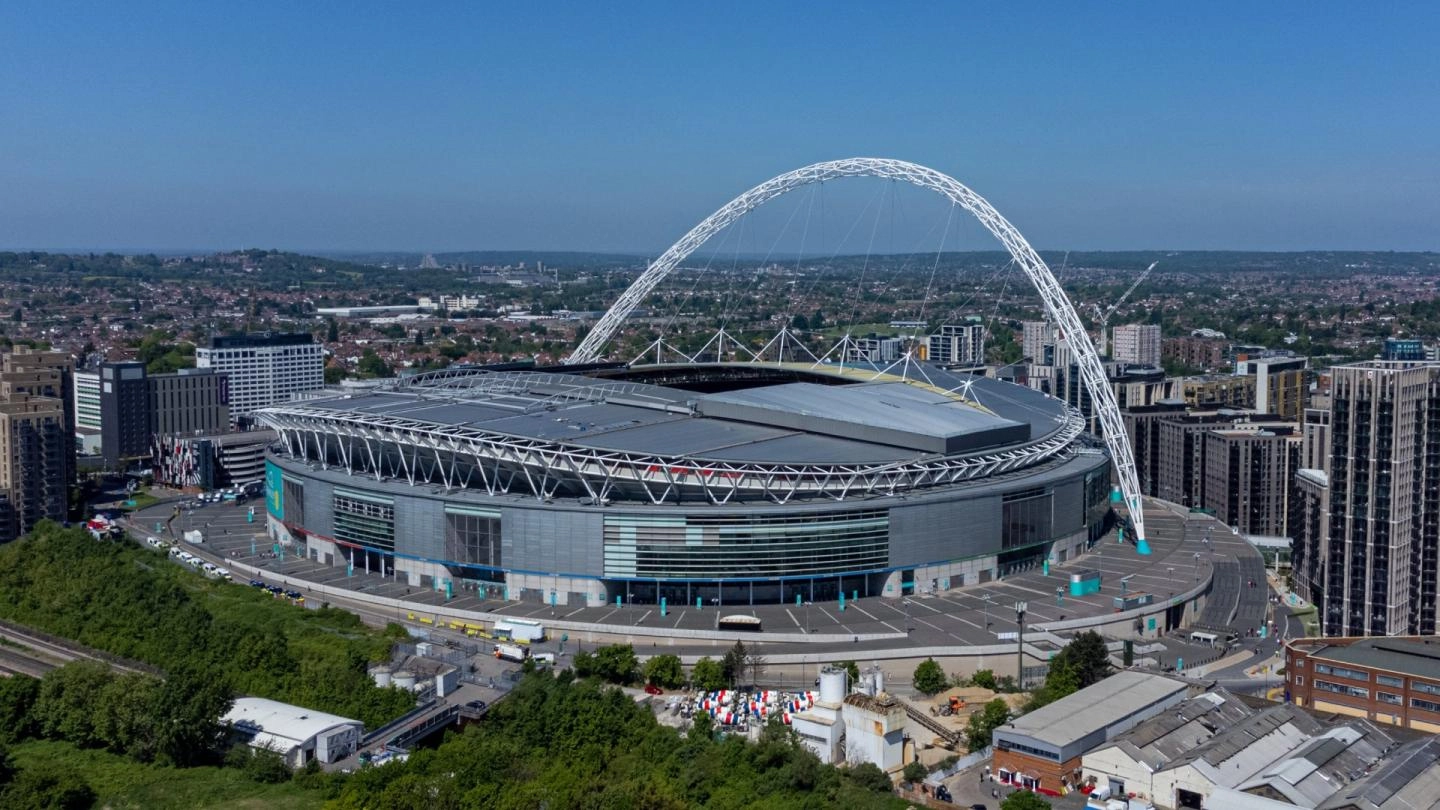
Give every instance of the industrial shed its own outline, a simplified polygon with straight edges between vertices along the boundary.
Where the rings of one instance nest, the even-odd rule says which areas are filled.
[[[237,736],[253,747],[272,750],[282,754],[292,767],[300,767],[313,760],[328,764],[344,758],[358,749],[363,732],[363,722],[263,698],[242,697],[235,699],[232,709],[221,719],[230,724]]]

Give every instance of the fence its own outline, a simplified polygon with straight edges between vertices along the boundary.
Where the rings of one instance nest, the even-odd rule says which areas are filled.
[[[946,768],[931,772],[926,779],[927,784],[935,785],[965,770],[983,762],[989,761],[993,756],[993,747],[988,747],[970,753],[958,758],[953,764]]]

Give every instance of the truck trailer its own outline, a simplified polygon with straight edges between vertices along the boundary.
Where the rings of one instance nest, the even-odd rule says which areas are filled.
[[[495,646],[494,655],[497,659],[506,660],[518,663],[522,663],[528,658],[528,650],[517,645],[507,644],[499,644]]]

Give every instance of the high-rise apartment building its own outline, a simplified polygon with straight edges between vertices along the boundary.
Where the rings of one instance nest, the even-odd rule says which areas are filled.
[[[985,327],[979,324],[959,325],[948,324],[940,327],[940,331],[927,337],[927,358],[929,362],[943,366],[975,366],[984,364]]]
[[[1153,324],[1132,324],[1113,327],[1112,358],[1118,362],[1149,366],[1161,366],[1161,335],[1160,326]]]
[[[126,460],[148,455],[150,448],[150,424],[148,386],[145,363],[132,361],[103,364],[99,370],[101,386],[101,419],[102,429],[101,450],[107,466],[117,469]]]
[[[102,422],[100,401],[101,389],[98,371],[76,371],[72,378],[75,413],[75,438],[78,455],[92,455],[100,453],[102,437],[101,426]]]
[[[267,333],[214,337],[209,347],[196,348],[197,366],[225,373],[229,376],[230,418],[232,423],[257,409],[288,401],[294,394],[322,389],[324,385],[324,356],[322,346],[308,333]]]
[[[98,371],[77,371],[73,376],[75,410],[75,424],[78,431],[92,430],[98,432],[102,425],[101,404],[100,400],[101,394],[100,376]]]
[[[1286,536],[1293,480],[1300,454],[1300,437],[1291,423],[1253,424],[1213,430],[1205,434],[1205,481],[1203,507],[1214,510],[1216,518],[1246,534],[1279,537]]]
[[[1320,609],[1321,629],[1325,636],[1433,634],[1437,631],[1437,555],[1440,551],[1440,364],[1405,361],[1372,361],[1331,368],[1331,387],[1329,475],[1314,470],[1302,477],[1302,487],[1313,491],[1306,498],[1328,508],[1323,528],[1300,526],[1296,533],[1297,581]]]
[[[1022,352],[1024,357],[1036,362],[1043,362],[1045,355],[1045,346],[1054,344],[1055,340],[1053,326],[1047,321],[1024,321],[1022,325]]]
[[[883,337],[872,334],[865,337],[852,339],[851,344],[845,351],[845,359],[851,362],[874,363],[890,363],[900,359],[905,350],[905,340],[898,337]]]
[[[76,479],[75,424],[76,413],[73,376],[74,370],[73,358],[64,352],[35,350],[17,346],[13,351],[0,357],[0,400],[6,400],[23,395],[55,399],[61,402],[61,425],[67,439],[58,474],[63,482],[62,488],[67,492],[66,499],[68,504],[68,486]],[[60,513],[62,520],[65,513],[63,509]]]
[[[1227,366],[1227,341],[1223,339],[1192,336],[1162,339],[1162,360],[1172,360],[1191,369],[1202,371],[1214,371]]]
[[[1308,396],[1306,381],[1308,362],[1306,358],[1287,355],[1236,359],[1235,375],[1254,379],[1253,409],[1259,412],[1271,414],[1286,420],[1299,421]]]
[[[228,375],[212,369],[181,369],[177,373],[148,376],[148,409],[151,415],[150,434],[163,436],[181,436],[217,433],[226,430],[230,424],[229,383]]]
[[[67,518],[69,478],[74,452],[73,431],[67,430],[64,399],[17,392],[0,398],[0,541],[9,541],[32,530],[39,521],[46,519],[63,521]]]
[[[145,364],[138,362],[103,363],[96,373],[100,383],[100,413],[101,451],[108,467],[119,467],[127,461],[152,456],[155,436],[188,436],[226,431],[230,426],[227,375],[211,369],[184,369],[172,374],[148,375]]]

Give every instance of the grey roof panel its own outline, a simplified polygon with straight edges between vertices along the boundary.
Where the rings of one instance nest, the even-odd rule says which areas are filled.
[[[832,386],[801,382],[703,395],[697,400],[698,411],[705,416],[799,429],[828,436],[850,437],[939,454],[951,454],[1022,441],[1030,434],[1026,424],[992,414],[934,390],[904,383],[881,383]]]

